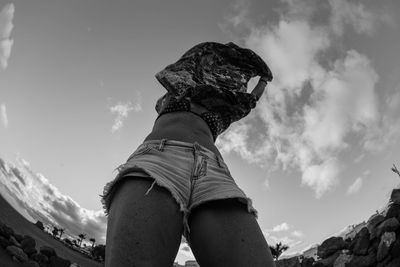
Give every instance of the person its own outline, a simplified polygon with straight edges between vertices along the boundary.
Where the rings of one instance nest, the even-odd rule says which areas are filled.
[[[217,136],[227,129],[232,122],[246,116],[259,100],[272,76],[268,72],[266,77],[262,75],[251,93],[233,91],[217,88],[222,82],[195,84],[190,90],[186,89],[180,93],[169,91],[157,101],[156,108],[158,115],[151,132],[144,141],[120,168],[117,177],[105,186],[102,200],[108,216],[107,237],[105,266],[172,266],[180,245],[182,233],[186,239],[199,265],[203,267],[212,266],[275,266],[268,245],[256,220],[257,213],[250,200],[235,182],[215,143]],[[232,65],[226,64],[217,71],[218,67],[207,68],[209,73],[214,74]],[[165,78],[156,75],[160,82],[167,87]],[[185,82],[191,78],[185,75]],[[216,64],[213,59],[208,64]],[[206,66],[200,66],[203,71]],[[226,58],[226,53],[221,56]]]

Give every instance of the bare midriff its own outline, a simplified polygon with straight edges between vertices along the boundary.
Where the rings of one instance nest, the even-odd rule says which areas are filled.
[[[221,155],[214,143],[211,131],[206,122],[199,116],[191,112],[183,111],[178,111],[164,114],[155,121],[152,131],[145,139],[145,141],[150,140],[157,140],[166,139],[192,143],[196,142],[200,145],[212,151],[221,157]]]

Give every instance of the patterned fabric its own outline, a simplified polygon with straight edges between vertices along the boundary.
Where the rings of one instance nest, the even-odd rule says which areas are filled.
[[[213,42],[205,42],[197,45],[190,49],[176,62],[169,65],[155,75],[158,81],[164,86],[166,90],[176,95],[183,95],[188,89],[192,89],[202,85],[208,85],[214,88],[245,93],[247,90],[247,84],[250,78],[257,76],[265,77],[268,81],[272,81],[272,74],[266,63],[255,53],[249,49],[242,48],[233,43],[222,44]]]
[[[190,111],[200,116],[209,126],[215,140],[217,136],[226,130],[230,124],[248,115],[252,108],[256,106],[256,98],[254,95],[247,93],[247,84],[251,77],[262,76],[268,81],[272,81],[272,74],[266,63],[255,53],[249,49],[242,48],[232,43],[222,44],[211,42],[207,42],[196,45],[184,54],[176,63],[169,65],[164,69],[156,74],[156,78],[165,88],[168,92],[157,101],[156,110],[160,117],[163,114],[176,111]],[[202,106],[208,110],[206,113],[198,114],[190,110],[190,103],[194,103]]]

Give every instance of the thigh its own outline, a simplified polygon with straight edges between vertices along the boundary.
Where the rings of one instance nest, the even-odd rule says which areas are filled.
[[[146,194],[147,190],[151,187],[154,180],[153,178],[135,177],[126,177],[118,187],[112,200],[108,219],[106,253],[106,266],[172,266],[179,247],[183,228],[183,216],[178,205],[168,190],[154,184],[152,189]]]
[[[217,266],[241,266],[264,267],[275,266],[267,243],[257,222],[255,217],[247,211],[247,207],[236,199],[219,200],[211,201],[198,206],[192,212],[189,219],[190,231],[190,241],[193,252],[200,266],[210,267]]]

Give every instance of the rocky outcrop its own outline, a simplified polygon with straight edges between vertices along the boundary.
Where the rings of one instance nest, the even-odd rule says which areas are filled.
[[[71,262],[58,256],[53,248],[48,246],[41,246],[38,253],[36,246],[36,240],[29,236],[21,236],[14,232],[11,228],[4,224],[0,222],[0,249],[5,249],[13,260],[20,263],[24,267],[71,267],[69,266],[80,267],[75,263],[71,264]]]
[[[341,237],[331,237],[326,240],[319,246],[317,252],[318,258],[314,263],[314,259],[300,257],[300,265],[302,267],[391,267],[400,267],[400,189],[393,189],[389,203],[387,212],[381,214],[377,213],[370,217],[365,227],[358,231],[354,238],[345,240]],[[281,265],[280,260],[276,262],[276,266],[286,266],[288,265]],[[286,262],[290,262],[291,259],[286,259]],[[296,255],[295,259],[299,259]]]

